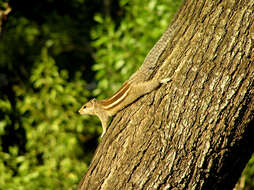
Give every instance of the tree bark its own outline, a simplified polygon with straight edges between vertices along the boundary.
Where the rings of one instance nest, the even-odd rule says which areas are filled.
[[[79,189],[174,189],[232,189],[236,183],[243,169],[253,152],[254,128],[254,1],[246,0],[225,0],[211,1],[185,0],[171,24],[175,26],[167,46],[157,63],[158,67],[155,73],[162,78],[173,77],[172,82],[162,86],[157,90],[139,99],[116,115],[99,145],[88,170],[79,185]]]

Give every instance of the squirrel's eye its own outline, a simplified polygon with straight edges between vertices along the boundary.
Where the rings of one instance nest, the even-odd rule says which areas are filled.
[[[86,106],[84,104],[83,109],[86,109]]]

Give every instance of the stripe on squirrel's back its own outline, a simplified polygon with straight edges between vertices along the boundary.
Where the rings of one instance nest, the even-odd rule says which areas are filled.
[[[100,101],[101,105],[105,108],[103,109],[109,109],[116,106],[125,99],[126,95],[127,96],[130,89],[130,85],[127,81],[113,96],[107,99],[103,100]]]

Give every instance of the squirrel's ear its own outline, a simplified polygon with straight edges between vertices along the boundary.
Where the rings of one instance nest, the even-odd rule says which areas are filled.
[[[96,103],[96,99],[94,97],[91,101],[92,104],[94,105]]]

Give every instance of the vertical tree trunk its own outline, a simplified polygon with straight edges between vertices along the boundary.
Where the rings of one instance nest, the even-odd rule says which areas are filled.
[[[211,1],[185,0],[172,23],[175,27],[165,50],[158,61],[158,67],[155,75],[162,78],[173,77],[172,82],[162,86],[157,90],[143,97],[116,115],[103,138],[87,172],[80,183],[79,189],[210,189],[232,189],[237,181],[245,165],[253,152],[254,128],[254,1],[246,0],[225,0]]]

